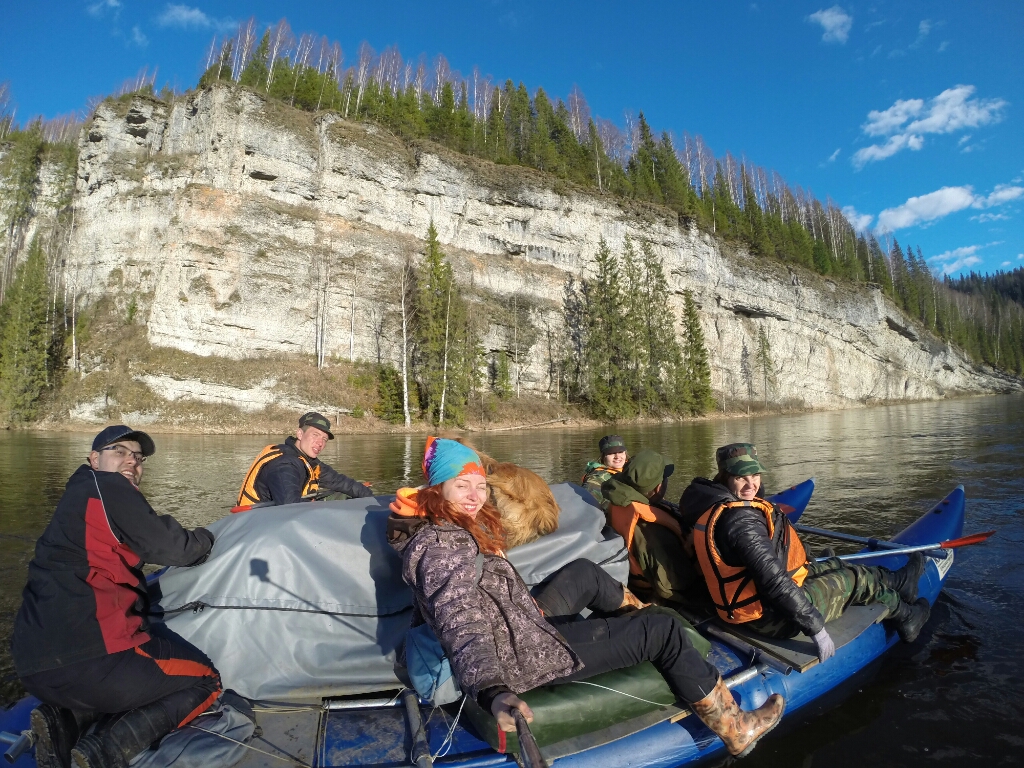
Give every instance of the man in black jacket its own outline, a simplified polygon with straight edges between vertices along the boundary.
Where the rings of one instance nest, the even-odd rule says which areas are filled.
[[[156,451],[153,441],[146,433],[118,425],[105,428],[94,440],[87,462],[71,476],[50,522],[37,544],[13,633],[12,653],[18,675],[27,690],[43,702],[31,715],[39,768],[68,767],[73,746],[78,766],[122,766],[149,745],[210,707],[221,693],[220,678],[211,661],[200,651],[147,621],[149,602],[142,566],[146,563],[187,566],[206,561],[215,537],[204,528],[184,529],[173,517],[157,515],[137,487],[143,475],[143,462]],[[119,714],[94,733],[79,739],[88,724],[104,714]]]
[[[845,563],[836,557],[820,563],[808,558],[796,532],[782,510],[764,500],[761,489],[761,466],[754,445],[743,443],[726,445],[716,451],[717,474],[713,481],[697,477],[681,496],[680,507],[683,528],[691,531],[695,554],[720,617],[729,623],[744,623],[750,628],[772,637],[791,637],[802,631],[815,642],[820,662],[834,655],[835,646],[824,624],[839,617],[849,605],[885,604],[902,640],[914,641],[929,616],[928,600],[917,600],[917,586],[924,567],[923,556],[913,556],[901,571]]]
[[[296,436],[287,438],[284,443],[265,447],[250,466],[242,485],[237,502],[238,507],[269,502],[275,505],[295,503],[316,494],[321,487],[344,494],[352,498],[361,498],[374,495],[370,487],[336,471],[317,457],[328,441],[334,439],[329,420],[319,413],[310,412],[301,416]]]

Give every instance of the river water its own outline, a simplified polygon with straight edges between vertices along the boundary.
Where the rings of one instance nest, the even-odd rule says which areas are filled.
[[[754,441],[767,469],[766,486],[778,490],[815,475],[818,486],[804,519],[809,524],[880,537],[902,529],[961,482],[967,493],[967,532],[997,529],[997,535],[984,545],[960,550],[929,623],[916,644],[896,648],[868,675],[854,682],[843,698],[766,740],[744,764],[747,768],[886,765],[914,766],[1019,764],[1024,743],[1024,664],[1021,625],[1024,607],[1024,396],[1016,395],[832,412],[620,428],[628,446],[658,449],[676,463],[670,498],[676,499],[690,477],[711,473],[715,447],[732,441]],[[91,436],[78,434],[0,432],[0,698],[5,705],[21,694],[6,647],[35,540],[48,522],[66,480],[88,452]],[[158,512],[173,514],[186,525],[205,524],[229,512],[247,465],[262,447],[280,437],[156,435],[157,453],[147,464],[142,489]],[[530,467],[549,481],[578,480],[604,430],[560,429],[473,434],[477,447],[496,457]],[[402,435],[345,436],[328,444],[320,458],[351,476],[372,481],[379,493],[419,482],[423,437]]]

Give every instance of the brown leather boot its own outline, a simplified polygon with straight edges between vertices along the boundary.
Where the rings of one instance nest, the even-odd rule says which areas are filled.
[[[691,709],[709,728],[721,738],[730,754],[737,757],[744,757],[752,751],[760,737],[776,726],[781,720],[786,703],[780,694],[772,694],[760,708],[752,711],[744,711],[739,708],[721,677],[719,677],[717,684],[710,694],[702,700],[691,704]]]

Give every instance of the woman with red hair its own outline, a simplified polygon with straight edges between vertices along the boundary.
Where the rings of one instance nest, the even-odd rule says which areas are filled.
[[[629,591],[588,560],[572,561],[531,593],[504,553],[504,533],[498,512],[488,502],[487,477],[475,452],[458,442],[429,437],[423,463],[427,487],[399,490],[388,523],[388,541],[403,557],[403,578],[411,588],[415,599],[414,625],[425,622],[440,640],[461,690],[494,715],[501,730],[514,731],[513,708],[532,721],[531,708],[516,695],[541,685],[576,680],[650,661],[657,667],[670,687],[723,741],[732,755],[745,755],[782,717],[784,699],[776,693],[757,711],[740,711],[714,666],[708,663],[689,641],[681,623],[669,615],[641,610],[612,616],[622,608],[641,607]],[[609,617],[576,619],[583,607]]]

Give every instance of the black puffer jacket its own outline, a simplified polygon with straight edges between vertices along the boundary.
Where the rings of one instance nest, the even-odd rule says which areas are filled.
[[[715,544],[727,565],[749,569],[767,612],[790,620],[807,635],[813,635],[824,627],[824,619],[804,592],[787,573],[783,547],[784,533],[788,527],[790,536],[798,536],[785,514],[776,506],[772,512],[776,535],[774,540],[769,538],[767,525],[763,516],[757,509],[739,508],[726,511],[720,518],[715,531]],[[680,511],[685,529],[692,530],[693,525],[702,514],[718,503],[737,500],[726,487],[703,478],[695,478],[680,499]]]

